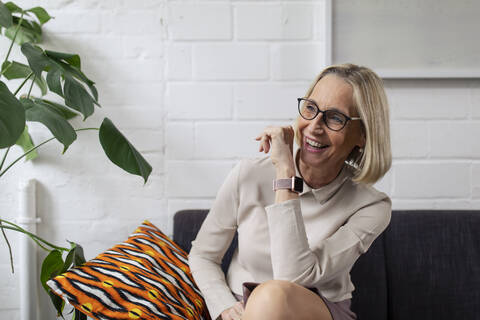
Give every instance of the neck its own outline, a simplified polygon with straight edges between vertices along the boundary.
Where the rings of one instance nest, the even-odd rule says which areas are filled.
[[[330,183],[340,174],[343,164],[339,166],[335,167],[328,167],[318,168],[310,166],[302,161],[299,151],[297,157],[298,169],[303,179],[308,185],[314,189],[317,189],[326,185]]]

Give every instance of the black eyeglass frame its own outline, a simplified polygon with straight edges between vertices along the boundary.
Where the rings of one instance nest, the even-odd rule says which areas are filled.
[[[358,120],[362,120],[361,119],[360,117],[350,117],[339,111],[335,110],[328,110],[322,111],[318,106],[315,101],[311,100],[307,98],[297,98],[298,104],[298,111],[301,117],[306,120],[311,120],[315,119],[318,115],[320,113],[322,113],[322,119],[325,124],[330,130],[335,131],[339,131],[341,130],[347,125],[348,121]],[[326,114],[327,113],[329,112],[334,112],[340,114],[346,118],[346,120],[342,127],[338,129],[331,129],[327,123]],[[301,112],[300,107],[301,109],[301,101],[303,101],[304,100],[310,102],[316,107],[316,112],[314,116],[310,119],[304,117]]]

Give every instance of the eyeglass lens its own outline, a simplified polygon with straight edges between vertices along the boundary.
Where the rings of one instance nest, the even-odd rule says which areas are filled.
[[[299,99],[299,111],[301,116],[307,120],[311,120],[315,118],[319,114],[317,113],[322,113],[322,117],[328,128],[335,130],[339,130],[343,128],[347,122],[347,118],[341,113],[334,110],[327,110],[323,111],[319,110],[318,106],[312,102],[304,99]]]

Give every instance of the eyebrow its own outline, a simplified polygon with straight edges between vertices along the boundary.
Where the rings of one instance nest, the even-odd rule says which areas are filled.
[[[327,104],[326,109],[327,110],[331,110],[336,111],[345,115],[349,116],[349,115],[340,110],[334,106],[328,106]],[[310,98],[305,98],[308,99],[310,101],[314,102],[317,107],[319,108],[319,106],[318,102]]]

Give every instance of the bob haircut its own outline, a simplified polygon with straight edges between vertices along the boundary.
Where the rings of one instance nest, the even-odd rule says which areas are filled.
[[[389,116],[389,107],[382,80],[370,69],[366,67],[348,63],[346,64],[333,65],[324,69],[315,79],[306,93],[305,97],[309,97],[318,81],[329,74],[333,74],[341,78],[353,87],[353,103],[361,119],[363,132],[366,144],[363,152],[357,147],[354,148],[345,162],[349,166],[353,168],[354,174],[353,181],[368,184],[372,184],[378,181],[390,169],[392,160],[390,139]],[[301,146],[300,135],[298,131],[298,117],[295,126],[295,140],[297,145]]]

